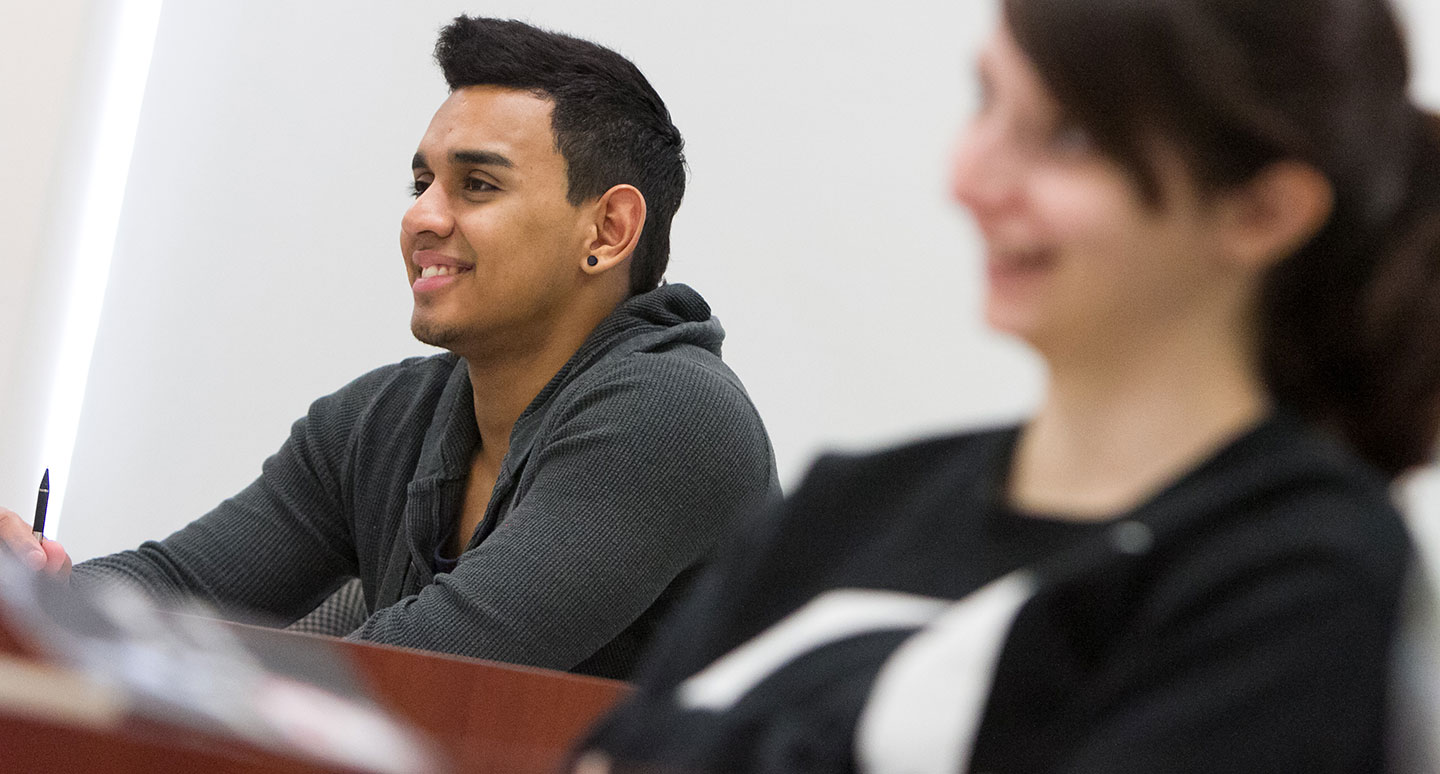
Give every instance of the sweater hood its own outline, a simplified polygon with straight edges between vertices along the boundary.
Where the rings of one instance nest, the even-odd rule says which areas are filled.
[[[683,343],[701,347],[719,357],[725,332],[718,319],[713,316],[709,304],[695,291],[685,284],[667,284],[648,292],[631,297],[617,307],[591,334],[577,353],[575,359],[585,360],[595,350],[608,350],[618,339],[640,335],[646,338],[646,348],[659,344]]]
[[[725,332],[718,318],[714,317],[708,304],[695,290],[683,284],[668,284],[627,299],[597,326],[577,351],[538,394],[522,417],[535,411],[576,374],[604,359],[620,346],[625,352],[654,351],[680,345],[697,346],[720,358]]]
[[[618,360],[633,352],[658,352],[678,346],[695,346],[719,357],[725,331],[701,296],[686,285],[670,284],[627,299],[598,325],[576,352],[533,399],[512,428],[510,447],[499,475],[500,482],[511,479],[522,464],[555,396],[591,368],[604,368],[606,359]],[[435,356],[453,361],[453,368],[435,408],[437,419],[427,431],[408,497],[418,502],[425,497],[440,497],[436,488],[443,482],[452,487],[451,495],[458,498],[475,445],[480,441],[474,418],[473,393],[464,359],[451,353]],[[419,573],[406,579],[410,591],[429,582],[429,550],[435,530],[443,529],[444,524],[412,525],[409,548]]]
[[[592,331],[581,346],[533,399],[517,421],[511,440],[512,446],[527,441],[539,415],[543,414],[551,398],[581,373],[611,356],[640,351],[655,351],[676,346],[696,346],[719,358],[725,330],[698,292],[683,284],[668,284],[625,300]],[[475,427],[472,389],[464,359],[448,352],[437,357],[450,359],[455,365],[435,411],[449,415],[445,421],[436,423],[427,434],[420,468],[436,474],[464,478],[471,452],[480,438]]]

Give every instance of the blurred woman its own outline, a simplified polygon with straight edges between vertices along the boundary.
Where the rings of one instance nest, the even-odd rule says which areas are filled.
[[[822,458],[778,514],[752,527],[698,593],[648,667],[636,696],[598,728],[576,770],[634,772],[1362,772],[1382,769],[1386,669],[1410,544],[1387,494],[1390,479],[1433,456],[1440,416],[1440,150],[1432,120],[1407,99],[1408,61],[1392,8],[1378,0],[1005,0],[1003,20],[978,60],[982,102],[954,157],[954,193],[984,234],[987,322],[1028,342],[1049,366],[1047,397],[1024,425],[932,440],[866,456]]]

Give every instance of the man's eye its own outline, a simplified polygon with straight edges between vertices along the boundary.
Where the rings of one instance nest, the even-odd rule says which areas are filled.
[[[413,181],[409,189],[410,196],[417,198],[427,190],[430,184],[429,181],[417,179]]]
[[[477,178],[466,178],[464,185],[464,190],[472,192],[488,192],[500,190],[496,186],[485,180]]]

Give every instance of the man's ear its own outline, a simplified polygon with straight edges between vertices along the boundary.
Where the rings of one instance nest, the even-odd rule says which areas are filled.
[[[586,273],[597,275],[625,262],[635,249],[643,229],[646,215],[646,202],[640,191],[632,185],[620,184],[609,189],[595,202],[593,229],[592,236],[582,268]]]
[[[1292,254],[1315,236],[1329,219],[1334,205],[1334,189],[1328,179],[1311,165],[1295,161],[1277,161],[1264,168],[1250,180],[1224,193],[1225,232],[1222,238],[1225,255],[1243,268],[1263,270]]]

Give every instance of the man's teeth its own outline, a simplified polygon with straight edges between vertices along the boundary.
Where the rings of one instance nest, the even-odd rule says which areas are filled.
[[[460,268],[452,266],[433,265],[421,269],[420,278],[426,278],[438,276],[446,276],[460,273]]]

